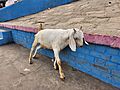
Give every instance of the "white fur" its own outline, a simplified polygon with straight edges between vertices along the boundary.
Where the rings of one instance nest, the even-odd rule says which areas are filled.
[[[84,36],[82,31],[76,28],[74,29],[69,29],[65,30],[61,29],[45,29],[40,31],[35,35],[35,39],[31,50],[29,61],[31,63],[32,54],[34,56],[35,56],[36,53],[38,49],[37,47],[36,49],[37,44],[40,44],[40,47],[39,48],[43,48],[52,49],[54,52],[55,59],[54,66],[54,68],[57,62],[59,68],[60,78],[64,78],[65,77],[63,71],[62,73],[61,62],[59,56],[59,52],[67,46],[69,45],[69,47],[70,47],[72,51],[76,51],[76,45],[80,46],[84,45],[83,44],[84,39],[83,41]],[[33,52],[36,47],[35,53],[34,55],[31,53]]]

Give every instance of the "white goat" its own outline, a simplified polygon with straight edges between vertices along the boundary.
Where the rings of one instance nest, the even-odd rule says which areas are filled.
[[[55,65],[58,65],[59,70],[60,78],[64,80],[65,76],[62,69],[61,65],[61,61],[59,57],[59,52],[67,46],[69,45],[69,47],[70,47],[72,51],[76,51],[76,45],[81,46],[83,46],[84,36],[82,31],[78,29],[69,29],[65,30],[61,29],[46,29],[39,31],[35,36],[35,37],[31,50],[29,58],[29,63],[32,64],[32,57],[35,57],[36,53],[39,48],[44,48],[51,49],[55,52],[54,53],[55,60],[54,65],[55,70],[57,66]],[[89,44],[86,41],[84,42],[87,44]],[[36,45],[41,44],[38,46]],[[33,54],[34,51],[34,56]]]

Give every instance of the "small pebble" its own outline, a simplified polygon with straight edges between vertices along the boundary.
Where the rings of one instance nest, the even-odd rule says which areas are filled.
[[[24,71],[30,71],[30,69],[25,68]]]

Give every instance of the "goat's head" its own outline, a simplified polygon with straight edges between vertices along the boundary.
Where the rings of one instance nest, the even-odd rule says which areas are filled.
[[[75,28],[73,29],[75,33],[74,34],[74,38],[76,42],[77,46],[81,46],[79,47],[83,46],[84,36],[83,32],[79,29],[77,28]]]
[[[84,35],[81,29],[83,28],[81,27],[80,29],[76,28],[75,28],[71,30],[70,29],[69,40],[69,45],[72,51],[76,51],[76,46],[80,47],[83,46],[83,43],[88,44],[86,45],[90,45],[84,40]]]

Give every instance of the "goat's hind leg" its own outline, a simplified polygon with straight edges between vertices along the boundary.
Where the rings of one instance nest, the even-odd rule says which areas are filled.
[[[41,45],[37,46],[33,55],[32,58],[37,58],[36,55],[39,48],[40,50],[41,46],[39,46]]]
[[[55,58],[53,59],[54,65],[54,69],[57,70],[58,70],[58,65],[56,59]]]
[[[38,41],[36,37],[35,37],[34,41],[32,45],[32,46],[29,57],[29,63],[32,64],[32,58],[34,50],[36,47],[38,43]]]

